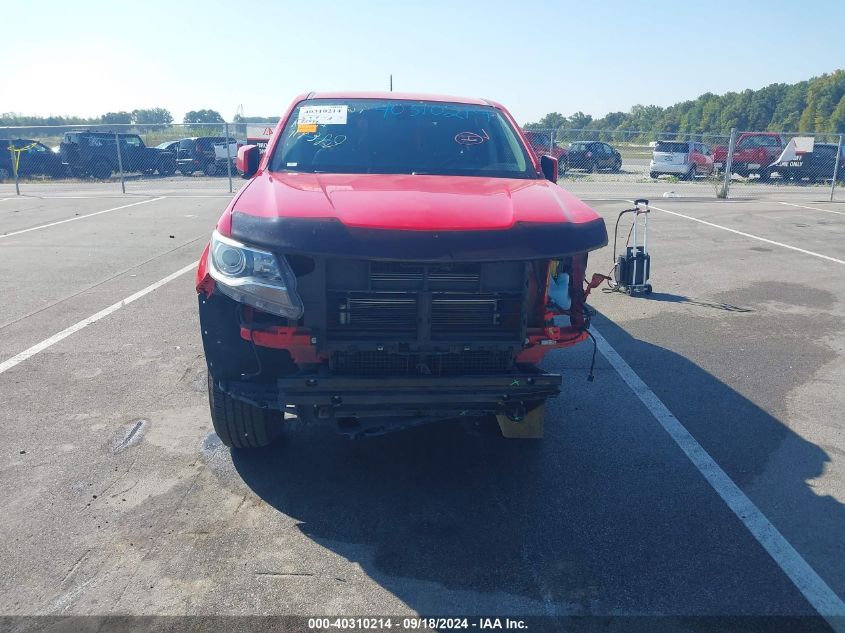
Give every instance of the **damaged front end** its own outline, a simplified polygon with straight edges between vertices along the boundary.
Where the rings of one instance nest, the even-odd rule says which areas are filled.
[[[520,227],[509,231],[419,232],[350,229],[337,222],[267,220],[234,213],[229,236],[215,235],[201,262],[197,281],[203,339],[211,380],[218,391],[263,410],[293,410],[305,422],[334,422],[339,431],[352,435],[370,435],[442,419],[497,415],[518,422],[560,391],[561,375],[542,372],[536,366],[547,352],[576,344],[586,339],[589,321],[584,303],[584,278],[588,251],[606,243],[603,221],[576,227],[571,224]]]

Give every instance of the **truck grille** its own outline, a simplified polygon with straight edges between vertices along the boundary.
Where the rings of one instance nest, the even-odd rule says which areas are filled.
[[[523,307],[524,295],[524,265],[520,263],[482,264],[478,263],[426,264],[395,262],[338,261],[330,263],[327,284],[327,333],[331,340],[421,340],[426,341],[521,340],[524,323]]]
[[[338,326],[367,330],[382,330],[390,332],[412,332],[416,329],[417,309],[417,298],[405,295],[385,293],[381,295],[355,296],[339,297],[336,303],[338,312]]]
[[[361,375],[420,375],[483,374],[506,371],[512,368],[513,362],[511,351],[494,351],[476,350],[442,354],[401,354],[378,351],[334,352],[331,357],[331,368],[335,373]]]

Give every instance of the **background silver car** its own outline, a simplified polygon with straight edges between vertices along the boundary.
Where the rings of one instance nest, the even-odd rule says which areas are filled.
[[[655,179],[661,175],[672,175],[691,180],[697,175],[710,175],[714,168],[712,154],[709,146],[703,143],[687,141],[657,141],[654,148],[652,159],[649,164],[650,176]]]

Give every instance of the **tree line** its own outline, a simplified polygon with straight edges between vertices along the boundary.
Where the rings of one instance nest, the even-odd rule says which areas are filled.
[[[740,130],[830,133],[845,133],[845,69],[793,84],[776,83],[757,90],[750,89],[718,95],[708,92],[693,100],[681,102],[664,108],[656,105],[634,105],[629,112],[613,112],[596,119],[580,111],[568,117],[556,112],[549,113],[538,121],[526,124],[524,129],[546,129],[553,128],[605,130],[624,132],[642,131],[687,134],[728,134],[732,126]]]
[[[0,114],[0,126],[53,126],[111,124],[166,125],[173,123],[174,119],[169,110],[165,108],[158,107],[129,111],[108,112],[96,117],[62,116],[30,116],[12,112]],[[217,123],[225,123],[224,119],[218,111],[211,109],[201,109],[187,112],[184,116],[182,122],[186,124]],[[245,119],[263,119],[255,122],[264,122],[264,117],[241,117],[236,116],[235,120],[241,119],[245,122],[252,122]],[[275,122],[277,119],[267,119]]]
[[[567,117],[557,112],[548,113],[538,121],[525,124],[526,129],[585,129],[615,131],[623,133],[637,131],[688,134],[727,134],[733,126],[741,130],[760,130],[811,133],[845,133],[845,70],[839,70],[793,84],[776,83],[757,90],[750,89],[718,95],[708,92],[693,100],[681,102],[664,108],[656,105],[635,105],[627,112],[612,112],[598,119],[579,111]],[[98,117],[58,116],[41,117],[10,113],[0,113],[0,126],[57,126],[81,124],[142,124],[165,125],[173,123],[173,115],[165,108],[158,107],[131,111],[107,112]],[[224,118],[215,109],[202,109],[186,112],[182,122],[187,124],[224,123]],[[233,123],[275,123],[279,117],[244,117],[236,114]]]

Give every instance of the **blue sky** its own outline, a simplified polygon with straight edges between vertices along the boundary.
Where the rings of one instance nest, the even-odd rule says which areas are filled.
[[[246,115],[276,116],[301,92],[338,89],[385,90],[392,72],[395,90],[488,97],[503,102],[522,124],[555,110],[567,115],[579,110],[597,116],[640,103],[667,105],[710,91],[715,93],[805,79],[845,66],[845,2],[778,0],[749,2],[663,1],[522,2],[453,0],[268,2],[162,1],[135,2],[46,0],[6,3],[0,14],[7,27],[0,42],[0,57],[4,62],[0,111],[93,116],[110,111],[159,106],[168,108],[179,120],[186,110],[213,107],[229,120],[242,104]]]

